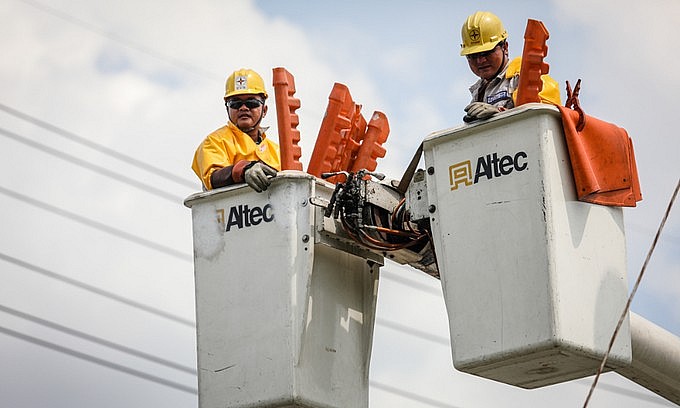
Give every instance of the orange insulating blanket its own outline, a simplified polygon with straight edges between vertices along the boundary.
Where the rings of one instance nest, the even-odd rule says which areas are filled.
[[[563,106],[557,106],[560,110],[577,192],[578,200],[602,205],[615,206],[634,207],[642,198],[632,143],[625,129]]]

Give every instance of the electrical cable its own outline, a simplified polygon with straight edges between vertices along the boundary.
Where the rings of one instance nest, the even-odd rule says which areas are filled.
[[[53,343],[17,332],[0,326],[0,331],[10,336],[60,352],[120,371],[138,377],[145,379],[187,392],[198,394],[196,389],[163,379],[116,363],[112,363],[103,359],[67,348]],[[155,362],[196,375],[196,370],[123,346],[111,342],[34,316],[17,310],[0,305],[0,310],[24,319],[82,338],[86,340]],[[374,381],[370,381],[371,386],[396,395],[433,406],[451,408],[453,406],[409,392]]]
[[[399,323],[384,319],[376,318],[376,325],[382,326],[405,334],[420,339],[448,347],[450,347],[450,343],[449,338],[414,329]],[[665,405],[665,401],[655,395],[650,395],[608,384],[601,384],[600,387],[610,392],[632,398],[648,402]],[[396,391],[394,394],[403,396],[407,398],[411,395],[415,396],[418,394],[406,393],[410,395],[403,395],[404,391],[390,386],[390,389]],[[379,388],[388,391],[381,384],[375,384],[372,380],[370,385],[375,385]]]
[[[193,256],[183,252],[138,236],[102,223],[65,210],[25,195],[16,192],[7,188],[0,186],[0,193],[9,196],[18,200],[77,222],[118,237],[175,257],[184,261],[193,262]]]
[[[196,375],[197,371],[193,368],[176,363],[123,345],[64,326],[59,324],[0,304],[0,310],[6,313],[70,335],[131,355],[181,371],[185,372],[189,374]]]
[[[380,318],[376,318],[376,324],[380,325],[393,330],[399,331],[406,334],[425,340],[449,347],[450,347],[450,343],[449,338],[432,334],[422,331],[414,329],[405,325],[384,319]]]
[[[680,189],[680,179],[679,179],[666,210],[641,269],[631,292],[614,331],[612,335],[607,349],[595,376],[584,403],[583,408],[587,407],[589,402],[596,387],[600,376],[603,371],[612,348],[618,333],[624,321],[628,315],[632,301],[640,285],[643,276],[661,233]]]
[[[159,168],[120,152],[89,140],[57,126],[42,120],[4,104],[0,102],[0,109],[12,115],[79,144],[85,146],[136,167],[154,174],[157,176],[190,188],[196,188],[196,183],[170,173],[163,169]]]
[[[176,322],[192,328],[196,328],[194,322],[153,307],[146,305],[130,299],[96,287],[71,278],[66,277],[59,274],[29,263],[0,252],[0,258],[8,262],[48,277],[79,288],[95,294],[135,308]]]
[[[414,289],[432,295],[439,297],[443,296],[441,288],[435,288],[419,283],[407,278],[403,277],[393,272],[386,269],[381,271],[381,279],[385,278],[386,279],[399,283],[406,286],[410,289]]]
[[[674,407],[677,405],[670,403],[670,402],[655,394],[645,394],[641,392],[624,388],[622,387],[610,384],[599,383],[598,387],[612,393],[627,397],[633,398],[639,400],[664,406],[669,407]],[[590,387],[590,384],[585,384],[579,381],[578,383],[584,386]]]
[[[3,128],[0,128],[0,133],[13,140],[67,161],[79,166],[90,170],[118,181],[137,188],[144,192],[149,193],[170,201],[176,204],[183,202],[183,198],[179,196],[166,192],[166,191],[115,172],[103,167],[89,162],[52,148],[40,143],[36,142]]]
[[[65,354],[105,367],[172,388],[195,395],[199,394],[197,388],[191,387],[150,374],[119,364],[53,343],[0,326],[0,332],[12,337],[18,338],[27,342]]]
[[[436,407],[445,408],[460,408],[460,407],[452,405],[439,401],[430,398],[426,398],[414,393],[409,392],[399,388],[387,385],[383,383],[372,380],[368,382],[370,386],[380,389],[389,393],[400,396],[413,401],[419,402]]]

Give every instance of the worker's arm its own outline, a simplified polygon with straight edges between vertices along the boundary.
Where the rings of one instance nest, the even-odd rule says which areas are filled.
[[[277,170],[261,161],[255,161],[241,160],[234,165],[222,168],[213,172],[210,177],[212,188],[216,188],[228,186],[233,184],[245,182],[258,193],[267,189],[271,182],[268,178],[277,175]]]
[[[252,163],[246,160],[242,160],[234,165],[227,166],[213,171],[210,177],[210,184],[213,189],[227,186],[243,182],[243,174],[246,166],[250,165]]]

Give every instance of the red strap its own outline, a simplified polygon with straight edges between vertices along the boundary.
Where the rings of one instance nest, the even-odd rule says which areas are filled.
[[[232,169],[232,178],[236,183],[240,183],[244,181],[244,172],[246,168],[252,162],[245,160],[241,160],[234,165]]]

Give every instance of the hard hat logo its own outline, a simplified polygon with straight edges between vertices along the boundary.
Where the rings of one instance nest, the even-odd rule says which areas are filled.
[[[480,33],[478,29],[474,29],[470,31],[469,36],[472,43],[479,43],[481,39],[481,37]]]
[[[247,89],[247,77],[245,76],[237,76],[235,80],[235,90],[243,90]]]

